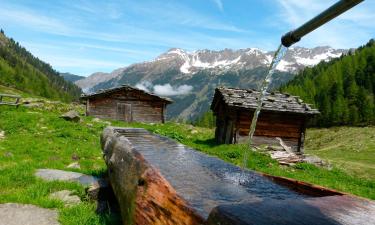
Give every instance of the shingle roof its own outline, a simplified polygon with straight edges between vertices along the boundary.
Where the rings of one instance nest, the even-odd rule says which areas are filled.
[[[103,89],[100,90],[94,93],[86,94],[82,94],[80,98],[83,99],[88,99],[106,95],[120,91],[127,90],[135,90],[147,95],[149,95],[158,99],[161,101],[164,101],[168,103],[168,104],[173,102],[170,98],[162,97],[157,95],[153,93],[150,93],[140,89],[127,85],[123,85],[117,87],[103,90]]]
[[[264,97],[263,105],[262,106],[262,110],[269,111],[275,111],[295,113],[302,114],[319,114],[318,110],[313,108],[308,104],[304,103],[298,96],[294,96],[277,92],[273,92],[269,93],[267,92]],[[257,105],[257,100],[261,92],[251,89],[241,89],[220,87],[215,89],[215,96],[211,108],[212,110],[218,97],[222,97],[223,100],[226,105],[239,108],[252,109],[256,109]]]

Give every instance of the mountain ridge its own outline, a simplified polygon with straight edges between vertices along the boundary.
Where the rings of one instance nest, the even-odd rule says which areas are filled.
[[[94,92],[100,89],[105,89],[115,87],[124,84],[132,85],[160,95],[172,97],[177,104],[172,104],[168,109],[168,118],[184,120],[190,120],[195,118],[207,110],[215,87],[222,85],[233,87],[246,88],[258,88],[266,73],[274,53],[273,51],[265,51],[255,48],[250,48],[235,50],[229,49],[217,50],[198,50],[193,52],[189,52],[178,48],[171,48],[166,52],[159,55],[154,60],[133,64],[129,66],[117,69],[111,73],[96,73],[82,80],[76,82],[85,92]],[[277,69],[276,75],[271,88],[277,87],[293,78],[298,71],[308,66],[312,66],[317,64],[321,61],[329,61],[330,59],[339,57],[343,54],[347,54],[348,50],[342,49],[334,49],[330,47],[324,46],[310,49],[299,47],[290,48]]]

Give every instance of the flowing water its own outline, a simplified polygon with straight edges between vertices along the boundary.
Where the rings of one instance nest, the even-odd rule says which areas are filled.
[[[192,207],[198,211],[202,216],[206,218],[211,210],[216,206],[223,204],[228,204],[260,201],[268,199],[303,199],[307,197],[275,183],[263,176],[253,171],[248,170],[244,171],[240,168],[215,157],[211,157],[187,147],[177,142],[165,137],[151,134],[145,130],[141,129],[121,129],[118,132],[129,140],[134,148],[154,167],[158,169],[178,193],[181,196],[190,203]],[[244,181],[240,186],[238,183],[238,178],[244,172]]]
[[[275,53],[272,61],[270,65],[268,73],[262,83],[260,90],[260,94],[258,98],[257,99],[257,107],[255,111],[253,116],[249,133],[248,144],[248,148],[246,149],[245,147],[245,149],[242,166],[243,169],[246,168],[246,163],[247,165],[249,151],[252,149],[252,142],[253,136],[255,132],[257,120],[260,113],[264,98],[264,96],[266,93],[272,81],[272,77],[275,71],[277,66],[286,53],[288,49],[289,48],[285,47],[281,44],[280,45]],[[240,183],[242,183],[241,175],[239,182]]]

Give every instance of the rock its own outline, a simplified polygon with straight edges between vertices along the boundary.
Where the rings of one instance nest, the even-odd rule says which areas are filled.
[[[67,181],[78,182],[83,185],[85,186],[89,186],[97,184],[98,182],[102,182],[102,179],[100,178],[89,175],[87,175],[80,173],[75,172],[67,171],[52,169],[38,169],[35,174],[36,176],[48,181],[56,181],[54,180],[62,181]]]
[[[14,154],[10,152],[5,152],[4,155],[6,157],[10,157],[10,158],[14,156]]]
[[[28,205],[12,203],[8,203],[4,204],[0,204],[0,225],[59,225],[58,218],[58,214],[56,210],[40,208],[36,206],[32,205]]]
[[[55,199],[61,200],[65,205],[66,206],[71,206],[76,205],[80,203],[81,203],[81,199],[77,195],[73,195],[72,191],[67,190],[63,190],[61,191],[55,192],[50,194],[49,197]]]
[[[104,121],[98,118],[95,118],[91,121],[94,122],[99,123],[103,123],[107,125],[111,125],[111,122],[107,121]]]
[[[5,137],[5,132],[4,131],[0,131],[0,139],[4,139]]]
[[[87,195],[90,200],[102,200],[100,196],[101,194],[106,192],[109,191],[110,188],[108,183],[105,179],[101,179],[96,183],[92,185],[88,188],[86,190]]]
[[[75,169],[80,169],[80,164],[77,162],[75,162],[70,164],[66,167],[68,168]]]
[[[61,116],[60,117],[68,121],[78,122],[80,121],[80,117],[78,112],[74,110],[72,110],[66,113]]]
[[[93,122],[102,122],[101,119],[97,118],[93,118],[92,121]]]
[[[191,130],[191,134],[197,134],[199,132],[196,130]]]
[[[33,108],[39,108],[44,106],[44,104],[42,103],[32,103],[26,104],[25,101],[23,105],[24,107]]]
[[[305,155],[304,160],[303,158],[303,162],[304,162],[316,165],[317,166],[328,166],[328,164],[323,161],[323,160],[316,156],[312,155]]]

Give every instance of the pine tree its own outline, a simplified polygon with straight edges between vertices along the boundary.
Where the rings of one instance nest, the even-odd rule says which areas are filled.
[[[319,117],[314,120],[314,124],[321,126],[344,125],[364,125],[375,124],[375,46],[375,42],[372,38],[365,46],[360,47],[356,50],[329,62],[323,62],[312,68],[306,68],[302,71],[292,80],[280,88],[281,91],[290,93],[294,95],[298,95],[307,102],[313,104],[318,107],[321,113]]]

